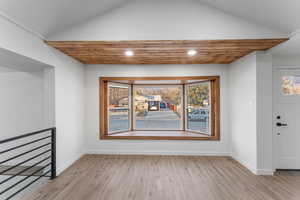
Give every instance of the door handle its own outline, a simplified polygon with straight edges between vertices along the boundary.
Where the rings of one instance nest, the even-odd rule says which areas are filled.
[[[278,123],[275,124],[279,127],[284,126],[289,126],[285,123],[276,122]]]

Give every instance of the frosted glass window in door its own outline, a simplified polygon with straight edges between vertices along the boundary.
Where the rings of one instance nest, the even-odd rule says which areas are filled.
[[[286,95],[300,95],[300,76],[283,76],[282,78],[281,89],[283,94]]]

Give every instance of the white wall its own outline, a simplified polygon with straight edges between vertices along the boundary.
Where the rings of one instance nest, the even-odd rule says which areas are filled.
[[[15,69],[25,69],[20,66],[13,65],[13,62],[5,62],[11,67],[0,67],[0,89],[1,93],[0,104],[0,140],[12,137],[26,133],[46,128],[45,125],[49,123],[47,118],[45,118],[45,108],[47,105],[45,103],[44,72],[42,66],[34,68],[30,68],[30,71],[20,71]],[[49,140],[45,140],[38,144],[33,144],[7,153],[1,156],[1,161],[12,157],[21,152],[27,151],[35,147],[49,142]],[[34,136],[9,143],[2,144],[0,148],[7,149],[28,142],[33,139],[41,138],[41,136],[37,137]],[[46,150],[46,148],[39,150],[8,162],[4,165],[14,165]],[[31,178],[20,184],[15,188],[4,194],[5,196],[1,195],[2,199],[8,196],[25,186],[28,182],[34,180]],[[25,191],[19,194],[15,199],[20,199],[23,195],[39,185],[46,183],[46,178],[43,178],[37,183],[30,187]],[[16,177],[16,178],[4,184],[2,188],[5,188],[25,177]],[[34,164],[50,154],[48,154],[26,163],[26,165]],[[9,177],[7,176],[0,176],[0,181]],[[22,58],[15,57],[15,60],[21,61]],[[4,58],[2,53],[0,58]],[[24,62],[23,65],[28,64]],[[49,134],[45,133],[44,136]],[[45,161],[42,165],[46,164]],[[6,59],[1,59],[2,61]]]
[[[272,71],[272,56],[264,52],[255,52],[236,61],[229,66],[229,86],[230,96],[229,100],[230,112],[229,110],[230,121],[231,145],[232,157],[241,163],[256,174],[262,174],[266,175],[273,174],[272,153]]]
[[[43,128],[44,122],[44,105],[43,98],[44,92],[43,71],[25,72],[17,71],[13,69],[4,67],[0,67],[0,89],[1,93],[0,104],[0,134],[0,140],[11,137],[21,134],[38,130]]]
[[[289,66],[300,67],[300,55],[273,55],[273,64],[274,68],[277,67],[287,67]]]
[[[229,143],[228,120],[227,93],[228,89],[227,82],[228,80],[227,75],[228,65],[86,65],[85,84],[85,134],[87,150],[87,153],[98,153],[103,154],[107,153],[112,154],[116,153],[125,154],[173,154],[204,155],[228,155],[229,149]],[[138,141],[130,140],[99,140],[99,82],[98,78],[101,76],[156,76],[204,76],[207,75],[220,75],[221,79],[221,141],[215,141],[160,141],[142,140]]]
[[[257,95],[256,104],[257,114],[256,118],[257,124],[257,165],[256,174],[270,175],[274,173],[273,164],[273,137],[272,139],[273,133],[273,84],[272,61],[272,55],[264,52],[256,52],[256,85]]]
[[[82,24],[78,25],[59,34],[54,35],[48,40],[167,40],[174,40],[181,39],[185,40],[192,39],[223,39],[256,38],[285,37],[287,36],[274,30],[252,23],[241,18],[230,15],[194,0],[159,0],[155,1],[139,0],[127,2],[119,7],[111,10]]]
[[[229,72],[229,85],[230,91],[229,93],[230,97],[229,101],[230,113],[230,121],[231,145],[232,157],[241,163],[249,169],[254,172],[256,170],[257,162],[257,142],[256,129],[257,125],[256,120],[256,55],[253,53],[238,60],[230,65]]]
[[[84,153],[84,139],[85,135],[84,130],[84,67],[76,61],[73,60],[55,50],[56,58],[59,62],[59,64],[55,69],[55,122],[57,129],[57,161],[58,165],[57,168],[59,174],[61,172],[70,165]]]
[[[0,48],[4,49],[29,58],[41,63],[55,67],[54,68],[55,84],[54,82],[55,97],[54,101],[55,107],[55,122],[57,129],[57,164],[58,174],[80,157],[83,151],[83,125],[84,105],[83,101],[84,79],[84,66],[80,63],[56,50],[46,45],[41,39],[19,27],[19,26],[0,17],[0,25],[1,29],[0,34]]]

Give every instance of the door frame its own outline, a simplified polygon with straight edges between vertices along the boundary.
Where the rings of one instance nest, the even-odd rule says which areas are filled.
[[[278,70],[300,70],[300,66],[284,66],[286,65],[280,66],[273,66],[272,75],[272,81],[273,85],[272,90],[272,99],[273,97],[272,106],[273,109],[272,122],[272,162],[273,169],[275,172],[277,168],[278,169],[279,156],[278,153],[279,153],[278,149],[279,145],[278,147],[279,142],[276,130],[276,121],[277,121],[276,117],[278,114],[278,106],[277,108],[278,103],[277,92],[280,88],[278,88],[279,84],[277,82],[276,83],[278,74],[277,75]]]

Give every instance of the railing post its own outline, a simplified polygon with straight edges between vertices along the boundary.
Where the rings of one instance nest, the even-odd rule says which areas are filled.
[[[53,128],[51,131],[51,179],[57,178],[56,177],[56,128]]]

